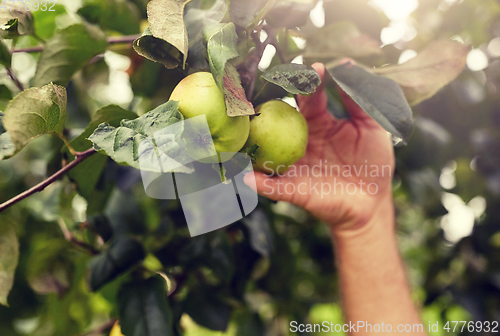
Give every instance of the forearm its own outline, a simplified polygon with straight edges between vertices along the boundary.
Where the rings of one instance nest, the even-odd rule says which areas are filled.
[[[380,334],[366,325],[391,325],[393,333],[398,331],[398,326],[410,324],[413,330],[403,334],[425,335],[425,333],[413,326],[421,323],[411,298],[403,266],[396,243],[395,236],[393,203],[391,197],[386,197],[368,223],[356,231],[337,231],[332,228],[332,238],[334,243],[336,260],[339,271],[345,316],[347,320],[354,324],[365,322],[365,326],[360,327],[356,335],[363,335]]]

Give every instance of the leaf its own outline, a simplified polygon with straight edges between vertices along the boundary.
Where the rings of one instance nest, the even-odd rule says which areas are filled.
[[[53,36],[55,32],[57,27],[56,22],[56,17],[63,14],[67,13],[64,5],[60,4],[56,4],[55,6],[51,7],[52,11],[42,11],[40,10],[36,11],[32,11],[33,18],[34,24],[34,28],[36,35],[44,39],[49,39]]]
[[[294,94],[309,95],[315,92],[317,87],[321,84],[321,79],[318,73],[312,67],[300,64],[282,64],[274,67],[264,73],[262,77],[268,81],[281,87],[290,93]]]
[[[4,66],[5,67],[11,67],[12,56],[9,50],[3,41],[0,41],[0,64]]]
[[[115,188],[105,209],[104,214],[109,220],[109,224],[111,225],[113,236],[128,235],[144,235],[146,231],[145,220],[145,214],[143,213],[137,200],[131,192],[123,192],[117,188]]]
[[[65,87],[49,84],[39,88],[33,88],[23,91],[10,102],[6,109],[3,121],[5,128],[10,135],[15,147],[16,151],[20,151],[25,145],[33,139],[44,134],[53,133],[62,133],[65,123],[67,99]]]
[[[374,40],[367,35],[362,34],[356,26],[351,21],[341,21],[324,27],[316,31],[308,40],[306,51],[305,58],[312,58],[316,60],[342,57],[363,58],[378,56],[384,56],[379,42]]]
[[[13,226],[4,220],[0,224],[0,304],[8,307],[7,298],[9,293],[13,285],[14,277],[18,262],[19,254],[19,244],[16,233]]]
[[[11,39],[19,36],[26,35],[31,35],[34,33],[33,26],[33,18],[31,12],[27,11],[20,11],[16,9],[10,10],[6,10],[0,9],[0,38],[7,39]]]
[[[14,97],[12,97],[12,93],[10,90],[6,85],[2,84],[0,84],[0,100],[4,100],[9,101]]]
[[[231,311],[231,306],[220,298],[215,288],[205,287],[200,287],[193,290],[187,296],[185,304],[185,311],[196,323],[211,330],[224,331],[226,330],[230,319]]]
[[[117,236],[113,242],[105,253],[92,258],[88,264],[89,276],[89,283],[92,291],[96,291],[104,285],[109,282],[141,260],[145,258],[145,252],[141,244],[134,239],[127,236]]]
[[[433,42],[423,50],[414,58],[400,65],[393,65],[376,69],[370,69],[372,73],[394,80],[401,86],[410,105],[416,105],[437,93],[440,89],[448,84],[456,78],[462,71],[465,66],[467,56],[471,48],[461,43],[453,41],[444,40]]]
[[[238,57],[237,46],[236,46],[238,37],[233,23],[217,23],[205,27],[204,33],[205,39],[207,42],[207,51],[211,72],[220,90],[223,92],[225,68],[226,62],[231,59]]]
[[[406,143],[412,131],[413,126],[412,111],[408,104],[400,87],[393,80],[374,75],[363,69],[350,63],[327,69],[330,74],[340,87],[344,91],[369,115],[387,131],[396,137],[402,139],[403,143]]]
[[[224,82],[224,88],[223,92],[225,97],[226,111],[227,115],[231,117],[240,116],[249,116],[255,114],[252,103],[247,100],[244,89],[242,88],[239,74],[235,67],[230,63],[226,63],[225,69]]]
[[[128,1],[120,0],[88,0],[84,2],[84,6],[79,9],[78,13],[91,23],[98,24],[101,28],[113,30],[121,33],[127,35],[137,34],[140,30],[140,14],[136,6]]]
[[[192,0],[154,0],[148,3],[147,10],[148,20],[150,24],[150,30],[153,36],[157,38],[162,39],[176,48],[184,55],[183,64],[184,65],[186,61],[188,52],[188,36],[183,17],[185,5]]]
[[[131,166],[141,170],[140,160],[143,164],[142,169],[160,173],[173,170],[180,172],[190,173],[194,170],[187,164],[192,161],[185,150],[185,142],[180,138],[184,128],[182,123],[178,123],[184,119],[178,110],[178,102],[168,101],[168,102],[132,121],[122,121],[119,127],[115,127],[102,123],[88,139],[94,143],[94,149],[106,154],[119,164]],[[162,162],[164,171],[159,169],[158,164],[153,164],[146,167],[143,162],[158,162],[158,153],[161,153]],[[173,159],[169,167],[170,161],[163,161],[163,157],[167,160]],[[141,147],[142,141],[147,141]],[[167,126],[178,124],[172,127]]]
[[[133,46],[134,50],[140,55],[152,61],[163,64],[166,68],[171,69],[176,68],[181,61],[181,53],[172,45],[162,39],[153,36],[149,28],[147,28],[142,35],[142,36],[135,40]]]
[[[124,335],[137,336],[171,336],[175,335],[173,329],[173,319],[171,309],[167,297],[167,285],[165,280],[161,276],[157,275],[146,280],[138,280],[124,284],[120,289],[117,299],[121,329]]]
[[[103,183],[102,178],[108,157],[99,153],[87,159],[71,170],[68,175],[71,180],[76,183],[78,192],[82,196],[86,199],[88,203],[87,214],[91,214],[102,209],[104,200],[110,195],[111,189],[107,183]],[[90,123],[81,135],[70,142],[71,146],[77,151],[84,151],[92,147],[92,142],[87,139],[101,123],[106,123],[118,128],[121,120],[128,119],[134,119],[138,116],[132,112],[115,105],[108,105],[95,112]],[[65,152],[70,155],[66,147]]]
[[[229,7],[229,14],[232,22],[242,27],[246,28],[254,24],[258,23],[263,17],[269,8],[277,2],[277,0],[255,0],[251,1],[245,0],[231,0]]]
[[[5,129],[2,122],[4,117],[4,113],[0,111],[0,160],[7,158],[15,154],[15,147],[10,136],[10,135]]]
[[[67,292],[72,283],[75,270],[75,251],[71,245],[65,240],[61,239],[51,239],[45,241],[34,250],[30,255],[27,264],[26,278],[30,286],[36,293],[41,294],[57,293],[60,296]]]
[[[40,56],[33,82],[34,86],[40,87],[51,82],[65,86],[68,84],[73,75],[87,63],[94,56],[105,51],[107,47],[107,43],[106,36],[96,27],[86,24],[75,24],[64,29],[56,33],[46,44]]]

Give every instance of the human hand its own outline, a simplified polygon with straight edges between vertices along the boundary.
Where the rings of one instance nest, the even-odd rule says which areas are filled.
[[[394,166],[393,146],[387,132],[367,114],[344,92],[340,90],[343,101],[350,115],[350,119],[337,120],[327,111],[327,98],[322,84],[311,97],[299,96],[298,103],[300,111],[307,120],[309,131],[307,150],[305,156],[281,176],[271,176],[255,171],[255,177],[258,193],[276,201],[286,201],[306,209],[322,220],[332,225],[333,230],[356,229],[366,224],[382,203],[387,204],[386,200],[391,197],[391,183]],[[324,64],[317,63],[312,65],[324,80],[325,72]]]

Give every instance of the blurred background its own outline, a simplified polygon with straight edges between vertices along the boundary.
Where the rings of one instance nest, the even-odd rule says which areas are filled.
[[[420,305],[424,324],[450,321],[500,321],[500,0],[319,0],[315,5],[302,32],[347,20],[381,44],[386,58],[371,65],[403,63],[414,57],[430,42],[437,39],[453,39],[471,45],[466,68],[458,78],[432,98],[414,107],[415,130],[407,146],[396,148],[397,167],[393,185],[397,214],[399,246],[406,264],[415,299]],[[131,221],[136,210],[145,232],[156,233],[145,238],[153,247],[146,261],[153,265],[159,261],[178,279],[177,274],[202,274],[203,284],[195,276],[185,275],[186,289],[179,294],[185,309],[178,313],[179,331],[187,335],[288,335],[289,320],[312,323],[342,322],[336,272],[327,228],[302,210],[285,203],[272,203],[263,199],[259,208],[251,217],[224,232],[188,239],[176,229],[184,224],[176,222],[178,204],[152,202],[141,192],[136,173],[107,161],[107,175],[100,178],[110,200],[98,211],[118,220]],[[61,181],[5,212],[0,219],[14,224],[20,240],[21,254],[9,308],[0,306],[0,335],[81,335],[117,315],[114,301],[120,279],[91,294],[85,286],[86,255],[68,249],[58,225],[62,213],[72,229],[92,218],[87,202],[67,181]],[[129,46],[117,45],[84,67],[68,85],[68,127],[71,135],[77,135],[89,124],[93,111],[107,104],[116,104],[141,114],[164,102],[182,75],[138,56]],[[140,34],[145,27],[145,0],[115,1],[117,7],[113,11],[98,0],[58,0],[54,12],[33,12],[36,34],[48,40],[56,30],[83,20],[98,24],[110,35]],[[55,171],[61,159],[59,139],[44,136],[32,142],[16,158],[0,161],[0,202],[7,200],[42,180]],[[26,87],[34,74],[38,53],[17,52],[13,56],[13,69]],[[0,111],[17,90],[3,68],[0,72]],[[272,63],[276,50],[269,45],[259,66],[263,71]],[[16,50],[39,44],[33,37],[24,36],[15,41]],[[226,293],[225,300],[211,298],[205,286],[213,286]],[[293,39],[298,49],[304,48],[307,41],[296,34]],[[211,331],[225,325],[230,324],[227,332]],[[447,333],[441,329],[435,335],[473,333]],[[126,203],[128,213],[118,214]],[[300,55],[293,62],[304,62]]]

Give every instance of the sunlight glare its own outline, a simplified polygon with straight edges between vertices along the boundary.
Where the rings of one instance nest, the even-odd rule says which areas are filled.
[[[483,70],[488,67],[489,63],[488,59],[484,52],[482,50],[478,49],[472,49],[467,56],[467,61],[466,59],[467,67],[472,71],[478,71]]]
[[[392,21],[402,21],[407,19],[410,14],[418,8],[418,0],[371,0],[370,4],[379,9],[383,11],[386,16]]]

